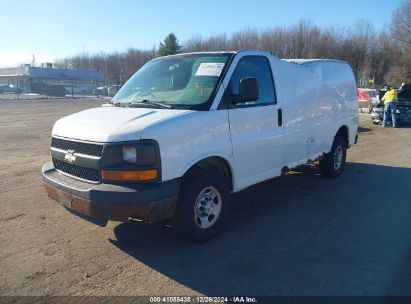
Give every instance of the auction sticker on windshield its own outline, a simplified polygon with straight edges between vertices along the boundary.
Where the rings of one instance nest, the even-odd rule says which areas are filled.
[[[195,75],[196,76],[216,76],[216,77],[220,76],[220,75],[225,64],[223,63],[201,63]]]

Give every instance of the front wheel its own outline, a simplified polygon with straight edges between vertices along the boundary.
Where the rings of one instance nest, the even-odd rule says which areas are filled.
[[[323,159],[320,160],[319,164],[319,168],[322,175],[329,178],[333,178],[339,176],[342,172],[345,166],[346,156],[347,144],[344,138],[340,136],[336,136],[335,138],[330,152],[325,155]]]
[[[178,232],[191,241],[202,242],[212,238],[220,231],[228,214],[230,207],[230,194],[226,179],[220,174],[213,172],[197,172],[197,174],[193,174],[184,179],[181,189],[177,208],[176,219],[177,228]]]

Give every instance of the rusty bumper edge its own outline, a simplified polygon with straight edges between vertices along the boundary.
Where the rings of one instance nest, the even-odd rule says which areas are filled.
[[[144,204],[107,203],[99,203],[84,199],[56,188],[44,182],[45,189],[50,198],[60,203],[67,208],[80,214],[89,217],[98,219],[125,222],[132,218],[141,220],[146,223],[151,223],[173,217],[177,202],[177,196]]]

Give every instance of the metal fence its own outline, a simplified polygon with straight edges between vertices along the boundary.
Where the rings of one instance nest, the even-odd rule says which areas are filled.
[[[22,88],[11,86],[11,87],[3,83],[3,90],[2,88],[2,84],[0,84],[0,100],[6,101],[19,100],[53,99],[82,98],[82,99],[87,98],[110,99],[112,96],[108,96],[107,91],[105,92],[97,87],[90,86],[71,84],[73,85],[60,85],[50,84],[46,85],[42,84],[37,86],[31,86],[30,92],[25,92]]]

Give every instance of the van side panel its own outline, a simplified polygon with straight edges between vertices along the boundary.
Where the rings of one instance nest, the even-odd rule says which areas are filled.
[[[303,64],[314,72],[321,80],[321,86],[318,98],[318,109],[316,114],[315,112],[316,121],[313,125],[313,137],[314,141],[312,147],[313,154],[320,154],[325,151],[326,152],[330,151],[329,139],[334,137],[340,127],[347,126],[349,135],[348,142],[349,145],[354,144],[358,126],[357,90],[354,75],[351,68],[347,63],[338,61],[328,61],[324,60],[310,62]]]
[[[317,123],[316,114],[318,110],[318,98],[321,86],[320,79],[309,69],[300,65],[286,62],[281,62],[281,72],[278,76],[282,78],[284,96],[283,103],[284,150],[286,149],[284,165],[290,168],[306,163],[312,154],[313,135],[312,133],[313,125]],[[331,139],[326,137],[326,141],[329,143]]]

